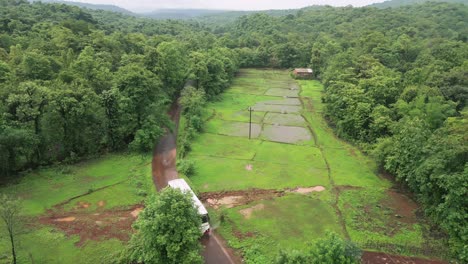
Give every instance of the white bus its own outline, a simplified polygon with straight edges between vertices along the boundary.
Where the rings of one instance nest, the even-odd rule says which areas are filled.
[[[210,233],[210,228],[208,212],[201,202],[194,193],[190,187],[184,179],[175,179],[177,180],[172,180],[168,182],[169,186],[174,189],[178,189],[185,193],[190,193],[192,197],[193,204],[195,205],[202,220],[201,229],[200,227],[202,235],[209,235]]]

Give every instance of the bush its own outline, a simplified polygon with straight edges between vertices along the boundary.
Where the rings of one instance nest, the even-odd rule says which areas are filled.
[[[350,241],[342,239],[335,233],[327,233],[326,237],[316,242],[311,249],[310,254],[313,261],[312,263],[331,263],[329,264],[338,263],[349,264],[356,263],[360,263],[361,255],[361,251],[355,244]]]
[[[317,264],[333,264],[337,263],[344,264],[354,264],[360,263],[361,257],[361,251],[353,242],[340,238],[336,233],[328,232],[325,238],[319,240],[313,244],[307,252],[294,250],[289,252],[281,251],[276,261],[277,264]]]
[[[193,161],[191,160],[183,159],[177,161],[177,168],[178,172],[183,174],[188,177],[193,176],[195,172],[195,165]]]
[[[203,127],[203,121],[201,117],[197,115],[194,115],[190,117],[190,127],[191,127],[197,131],[197,132],[201,132],[201,131]]]
[[[310,258],[306,253],[301,251],[294,250],[289,252],[284,251],[280,251],[279,255],[276,261],[277,264],[301,264],[310,262]]]

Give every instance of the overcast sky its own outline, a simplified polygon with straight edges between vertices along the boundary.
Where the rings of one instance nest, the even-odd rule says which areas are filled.
[[[279,9],[288,9],[299,8],[312,5],[321,5],[344,6],[349,5],[358,6],[362,6],[377,2],[382,2],[385,0],[75,0],[73,1],[100,4],[112,4],[137,12],[148,12],[156,9],[167,8],[183,8],[206,9],[240,10],[256,10]]]

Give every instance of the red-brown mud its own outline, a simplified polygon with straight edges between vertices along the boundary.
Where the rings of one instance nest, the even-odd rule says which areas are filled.
[[[394,190],[388,190],[387,193],[388,197],[381,202],[382,206],[384,206],[392,209],[395,213],[394,217],[399,218],[399,221],[412,224],[412,223],[416,223],[419,221],[416,217],[416,212],[419,207],[415,202],[405,195]]]
[[[39,222],[44,225],[53,226],[70,236],[77,235],[81,238],[76,244],[77,246],[81,246],[88,240],[93,240],[100,241],[112,238],[115,238],[124,241],[128,241],[132,232],[132,223],[136,220],[136,215],[131,213],[143,206],[141,205],[135,205],[127,208],[115,208],[111,210],[105,210],[97,212],[91,212],[81,209],[75,209],[69,212],[63,211],[61,207],[57,207],[47,212],[45,216],[39,217]]]

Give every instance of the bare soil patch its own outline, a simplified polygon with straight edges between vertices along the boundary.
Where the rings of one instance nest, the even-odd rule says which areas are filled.
[[[316,187],[311,187],[305,188],[299,187],[295,189],[291,190],[291,192],[302,194],[308,194],[314,192],[321,192],[325,190],[325,187],[321,186],[314,186]]]
[[[254,206],[240,210],[239,211],[244,217],[246,219],[250,219],[253,213],[257,211],[263,210],[265,207],[265,205],[261,203]]]
[[[366,264],[446,264],[446,262],[439,260],[431,260],[419,258],[412,257],[408,257],[392,255],[384,253],[376,252],[369,252],[367,251],[363,253],[361,263]]]
[[[265,125],[264,129],[261,136],[270,141],[285,143],[291,143],[289,144],[299,143],[303,141],[308,141],[312,139],[312,137],[308,129],[301,127],[283,126],[279,126]]]
[[[76,208],[79,209],[85,209],[89,207],[90,205],[91,207],[91,203],[83,202],[81,201],[77,203]]]
[[[209,206],[215,208],[213,209],[218,209],[218,208],[223,206],[227,208],[231,208],[242,204],[243,202],[243,196],[228,196],[218,199],[213,199],[209,198],[205,201],[209,204]]]
[[[207,204],[211,207],[215,209],[222,207],[231,208],[251,203],[255,201],[270,199],[283,196],[288,193],[292,193],[307,194],[314,192],[320,192],[325,190],[325,187],[321,186],[314,186],[312,187],[298,187],[293,189],[279,190],[258,189],[254,189],[235,191],[207,192],[199,195],[200,200]]]
[[[140,214],[143,209],[143,207],[139,207],[135,208],[133,211],[132,210],[130,214],[135,218],[137,218],[139,214]]]
[[[60,222],[72,222],[76,220],[76,217],[66,217],[62,218],[58,218],[53,221]]]
[[[254,201],[270,199],[283,196],[286,192],[282,190],[271,190],[253,189],[249,189],[251,190],[233,191],[212,192],[208,193],[201,193],[199,197],[203,202],[205,202],[210,206],[216,209],[223,206],[229,208],[238,206],[248,204]]]
[[[128,241],[132,233],[132,228],[131,226],[136,217],[131,217],[138,208],[144,208],[140,205],[135,205],[129,208],[120,208],[102,211],[98,213],[94,212],[87,212],[83,210],[76,209],[69,212],[65,212],[57,208],[48,211],[46,215],[39,217],[38,221],[44,225],[52,226],[62,231],[68,236],[77,235],[81,238],[76,244],[77,246],[81,246],[88,240],[93,240],[97,241],[114,238],[124,241]]]
[[[100,207],[104,207],[106,203],[106,202],[102,200],[98,202],[98,206]]]
[[[410,223],[410,224],[418,222],[415,212],[418,210],[418,206],[415,202],[405,195],[394,190],[388,190],[387,193],[388,197],[381,202],[382,206],[390,208],[395,212],[394,217],[400,221],[406,223]]]

